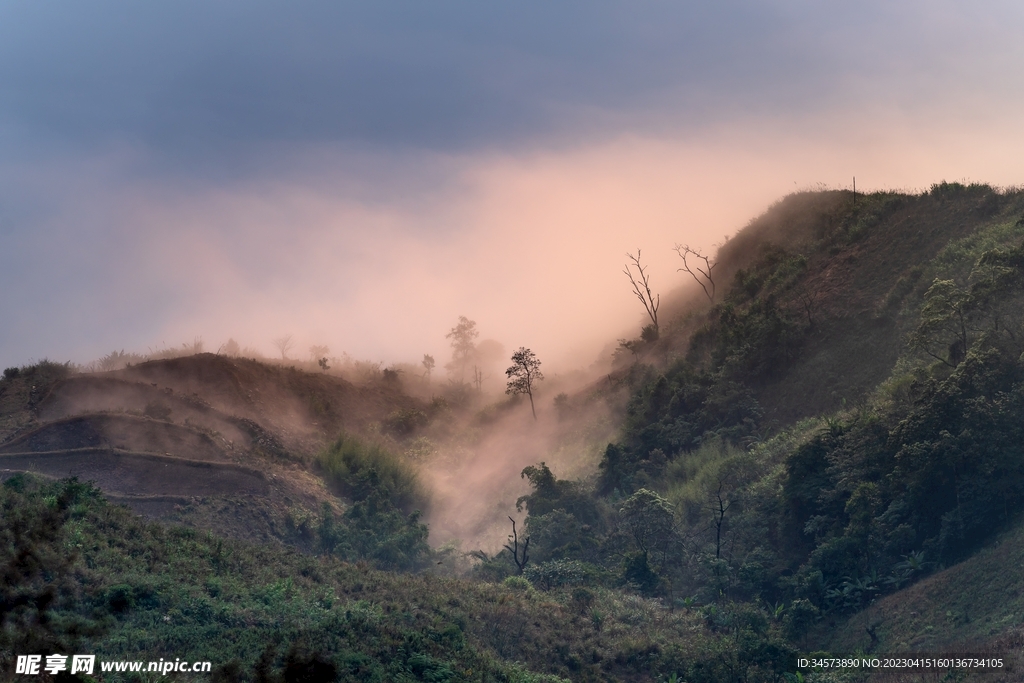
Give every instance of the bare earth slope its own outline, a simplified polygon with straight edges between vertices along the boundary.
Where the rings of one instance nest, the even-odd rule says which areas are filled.
[[[40,366],[23,376],[5,378],[0,387],[0,478],[23,470],[55,478],[71,476],[95,482],[108,496],[150,517],[215,529],[228,535],[261,540],[276,538],[303,543],[291,520],[309,516],[325,503],[338,504],[314,471],[313,456],[342,430],[357,431],[399,409],[415,407],[419,404],[394,385],[358,387],[340,378],[210,353],[168,360],[152,361],[114,372],[90,374],[48,373]]]

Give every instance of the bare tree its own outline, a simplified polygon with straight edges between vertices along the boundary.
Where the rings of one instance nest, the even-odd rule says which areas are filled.
[[[676,272],[684,271],[690,274],[701,287],[708,298],[713,304],[715,293],[715,284],[711,273],[718,263],[709,256],[705,256],[698,250],[686,245],[677,244],[674,249],[682,259],[685,265]]]
[[[801,293],[798,298],[807,319],[809,329],[814,329],[815,325],[815,320],[814,316],[818,308],[818,301],[819,297],[817,289],[813,291]]]
[[[283,360],[287,360],[287,352],[292,349],[294,345],[292,335],[288,334],[274,339],[273,344],[280,352]]]
[[[528,548],[531,537],[526,538],[520,554],[518,537],[515,520],[509,516],[509,518],[512,523],[512,533],[508,538],[509,542],[503,546],[511,553],[517,568],[517,574],[522,574],[528,562]]]
[[[711,506],[711,510],[713,514],[716,531],[716,559],[720,558],[722,529],[726,512],[731,506],[733,501],[726,496],[723,498],[723,493],[724,483],[720,481],[717,490],[714,494]]]
[[[626,264],[623,272],[627,275],[633,287],[634,293],[644,306],[652,322],[655,340],[659,332],[659,326],[657,314],[660,303],[660,295],[653,295],[649,285],[649,275],[641,264],[641,251],[639,247],[635,257],[627,251],[627,257],[638,272],[638,276],[634,276],[630,262]]]
[[[513,365],[505,371],[508,378],[506,393],[510,395],[527,394],[530,400],[532,413],[536,421],[536,415],[532,393],[535,383],[543,379],[543,375],[539,369],[541,362],[531,350],[521,346],[512,356]]]

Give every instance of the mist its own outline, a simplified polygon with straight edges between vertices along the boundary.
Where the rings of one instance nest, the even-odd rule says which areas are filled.
[[[446,4],[414,11],[346,5],[282,9],[256,3],[241,13],[227,3],[146,9],[112,2],[92,11],[70,5],[52,14],[27,3],[0,10],[0,283],[9,295],[0,300],[0,362],[10,366],[46,357],[83,363],[116,349],[144,352],[203,338],[211,351],[229,338],[273,356],[272,339],[291,333],[300,349],[314,343],[385,364],[444,354],[444,335],[459,314],[508,348],[531,347],[551,368],[586,368],[609,342],[635,332],[643,317],[621,272],[626,252],[642,248],[656,290],[665,293],[685,283],[671,248],[680,241],[709,251],[787,192],[822,186],[921,190],[944,179],[1016,185],[1024,175],[1016,82],[1022,55],[1011,29],[1022,19],[1017,4],[996,2],[968,10],[949,5],[868,3],[849,13],[802,3],[735,3],[715,8],[655,4],[638,13],[608,3],[561,9],[525,5],[520,12]]]
[[[164,356],[200,341],[208,352],[234,340],[245,355],[280,358],[273,340],[291,335],[290,358],[306,360],[310,346],[327,347],[333,363],[363,361],[365,370],[393,366],[415,375],[425,353],[436,358],[435,385],[445,382],[449,331],[463,315],[505,355],[488,366],[482,405],[501,406],[508,355],[522,345],[537,354],[549,379],[540,391],[539,423],[518,406],[437,444],[418,465],[434,499],[427,517],[435,544],[454,539],[495,551],[517,497],[527,491],[521,468],[545,460],[562,479],[590,476],[616,422],[607,405],[589,406],[587,424],[560,422],[551,402],[559,391],[576,390],[599,377],[618,338],[635,338],[647,320],[622,271],[629,252],[639,251],[666,311],[697,292],[672,247],[681,242],[710,253],[782,196],[803,189],[846,188],[920,190],[945,179],[1017,185],[1024,176],[1015,82],[1021,56],[1005,27],[1019,24],[1019,8],[999,3],[967,17],[957,8],[865,6],[854,16],[837,17],[817,7],[739,4],[726,10],[658,7],[627,16],[610,4],[575,14],[545,10],[548,23],[449,6],[414,16],[351,6],[297,11],[284,25],[270,6],[254,6],[242,22],[223,6],[193,7],[207,20],[202,31],[182,28],[194,18],[172,11],[120,8],[124,32],[94,16],[50,21],[26,7],[5,10],[0,118],[0,280],[0,362],[5,368],[44,358],[86,364],[116,351]]]
[[[589,365],[608,342],[635,331],[644,316],[622,272],[626,252],[641,248],[656,290],[664,293],[687,283],[672,247],[681,241],[710,251],[784,193],[818,186],[849,187],[856,173],[859,189],[921,189],[942,178],[980,180],[1009,186],[1020,174],[1020,161],[1009,153],[1022,140],[1019,130],[997,120],[982,132],[950,136],[938,130],[901,130],[886,122],[892,144],[877,148],[858,139],[835,143],[829,130],[818,139],[752,125],[715,131],[700,139],[655,139],[626,136],[597,145],[549,153],[476,155],[417,159],[422,168],[436,168],[447,180],[419,193],[376,199],[330,192],[332,186],[344,188],[354,169],[308,183],[302,178],[208,187],[138,181],[118,182],[118,164],[83,169],[71,177],[39,172],[46,182],[65,181],[54,204],[38,208],[7,241],[5,279],[22,296],[6,298],[1,350],[8,365],[43,357],[85,362],[116,349],[151,350],[202,337],[211,351],[231,337],[273,356],[272,338],[292,333],[300,350],[315,342],[369,360],[417,362],[423,353],[445,355],[444,335],[459,314],[477,321],[480,329],[509,348],[530,347],[548,364],[564,369]],[[42,192],[31,176],[15,183]]]

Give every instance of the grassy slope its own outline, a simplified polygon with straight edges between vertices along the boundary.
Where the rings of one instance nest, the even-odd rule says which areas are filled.
[[[951,648],[980,649],[1005,647],[1008,641],[1024,638],[1024,573],[1018,570],[1024,563],[1024,525],[1019,525],[1000,536],[992,543],[967,560],[935,574],[899,592],[881,599],[850,619],[824,638],[823,645],[839,653],[872,648],[876,652],[941,651]],[[873,626],[879,641],[873,648],[866,630]]]
[[[749,270],[772,248],[807,259],[803,271],[776,295],[782,308],[804,319],[809,314],[815,323],[804,338],[799,356],[782,375],[756,390],[767,417],[783,427],[802,418],[838,410],[845,404],[860,401],[886,379],[903,350],[903,338],[915,322],[921,297],[939,270],[934,262],[953,243],[1001,226],[1003,239],[1022,231],[1014,227],[1024,211],[1024,194],[998,194],[984,188],[966,188],[951,193],[939,191],[914,196],[891,193],[877,193],[859,197],[855,205],[849,193],[838,191],[794,194],[782,199],[723,246],[719,253],[716,279],[723,294],[741,268]],[[703,321],[701,315],[667,326],[666,355],[684,353],[691,334]]]
[[[233,661],[246,681],[269,645],[272,669],[280,669],[292,645],[323,655],[338,667],[341,681],[547,681],[551,675],[576,681],[643,681],[677,672],[705,672],[699,680],[716,681],[736,667],[731,633],[716,628],[697,611],[667,610],[657,602],[602,589],[538,592],[519,581],[491,584],[422,574],[414,576],[377,571],[327,558],[314,558],[276,546],[260,546],[222,539],[209,533],[151,524],[103,501],[94,491],[80,485],[65,501],[63,482],[42,487],[18,479],[0,488],[0,508],[6,512],[0,527],[0,569],[25,574],[11,590],[34,590],[45,582],[62,587],[50,623],[58,626],[63,641],[45,647],[96,653],[100,659],[179,657],[225,665]],[[58,533],[39,533],[30,548],[43,565],[40,576],[7,553],[15,520],[38,518],[60,505],[65,523]],[[5,642],[5,629],[0,628],[0,667],[7,672],[11,655],[33,649]],[[72,565],[61,572],[49,558],[72,558]]]

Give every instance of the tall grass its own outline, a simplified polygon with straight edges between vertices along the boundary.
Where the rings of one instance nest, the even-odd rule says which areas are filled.
[[[415,469],[380,445],[363,441],[354,436],[343,433],[337,440],[318,455],[317,462],[329,486],[340,493],[358,499],[365,498],[375,487],[385,487],[392,503],[404,512],[409,513],[415,510],[424,510],[428,501],[428,496],[419,482]]]
[[[748,483],[757,476],[754,459],[750,452],[718,439],[705,441],[697,450],[679,456],[668,465],[665,475],[666,497],[676,508],[691,518],[707,505],[710,498],[721,487],[731,490]]]

